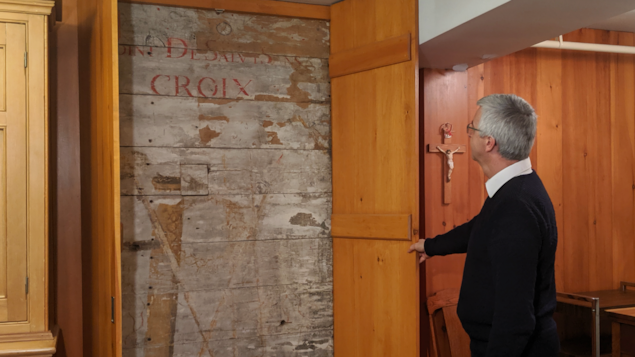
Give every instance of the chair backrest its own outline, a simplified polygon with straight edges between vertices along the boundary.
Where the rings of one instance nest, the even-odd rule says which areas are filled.
[[[470,347],[469,349],[470,341],[469,337],[463,328],[459,320],[456,312],[459,294],[459,289],[447,289],[438,292],[427,299],[427,306],[430,319],[434,349],[437,357],[471,357]]]

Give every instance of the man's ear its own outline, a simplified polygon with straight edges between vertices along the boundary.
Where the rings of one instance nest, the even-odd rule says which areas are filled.
[[[496,145],[496,141],[493,137],[489,136],[488,136],[486,140],[486,146],[485,151],[488,152],[492,151]]]

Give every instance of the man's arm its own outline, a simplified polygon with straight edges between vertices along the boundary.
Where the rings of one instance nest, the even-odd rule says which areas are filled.
[[[517,201],[504,206],[495,213],[498,220],[499,228],[492,235],[488,251],[491,259],[493,279],[495,294],[493,323],[489,338],[486,357],[520,357],[536,325],[534,307],[535,285],[542,239],[539,226],[535,216],[524,203]]]
[[[466,253],[471,232],[472,231],[473,223],[478,215],[466,223],[449,231],[449,232],[439,235],[432,239],[426,239],[424,243],[425,254],[431,257],[436,255],[443,256],[451,254]]]

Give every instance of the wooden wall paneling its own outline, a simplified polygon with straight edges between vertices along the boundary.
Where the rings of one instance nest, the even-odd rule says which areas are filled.
[[[468,186],[469,204],[468,213],[475,216],[480,211],[487,196],[487,192],[485,186],[486,179],[480,166],[476,161],[472,160],[472,156],[468,138],[467,146],[468,150],[466,154],[468,163]],[[468,70],[468,80],[467,103],[468,112],[467,117],[467,123],[471,123],[479,107],[476,103],[481,98],[485,96],[485,83],[488,79],[485,73],[485,64],[481,64]],[[468,130],[465,128],[457,128],[457,130]]]
[[[222,9],[230,12],[260,14],[279,16],[314,19],[330,20],[330,6],[314,5],[280,1],[264,0],[171,0],[118,0],[123,3],[132,3],[153,5],[170,6],[186,8],[209,9],[207,10]]]
[[[84,325],[92,328],[84,336],[84,354],[95,356],[121,356],[121,283],[119,204],[120,187],[119,162],[119,132],[118,119],[119,113],[118,100],[117,3],[113,0],[78,1],[79,36],[80,108],[82,140],[82,204],[85,214],[82,218],[83,231],[84,281]],[[111,300],[114,296],[114,322],[111,322]]]
[[[531,48],[500,58],[496,59],[485,64],[487,76],[484,95],[497,94],[515,94],[521,97],[531,104],[535,109],[536,103],[537,91],[536,87],[537,83],[536,78],[537,72],[536,49]],[[531,162],[535,166],[537,159],[537,143],[535,142],[530,155]]]
[[[564,242],[563,229],[564,225],[563,188],[563,154],[562,98],[562,51],[556,50],[539,50],[536,57],[537,65],[537,96],[535,109],[538,115],[538,124],[536,141],[537,149],[536,161],[533,167],[540,177],[552,201],[556,215],[559,239],[555,265],[556,285],[559,289],[564,286]]]
[[[635,201],[634,197],[635,185],[635,56],[612,54],[610,60],[610,105],[611,113],[610,117],[611,135],[612,193],[612,212],[613,216],[612,237],[612,252],[613,276],[611,288],[617,288],[620,281],[635,281],[635,242],[633,238],[635,234]],[[611,44],[631,46],[635,45],[635,34],[631,33],[611,32],[610,39]]]
[[[564,51],[562,55],[563,64],[562,77],[567,80],[562,81],[563,123],[563,202],[565,217],[563,231],[565,238],[562,242],[565,257],[564,282],[561,291],[577,292],[590,290],[590,273],[587,266],[589,260],[588,203],[589,188],[586,184],[590,182],[586,161],[588,128],[589,124],[585,98],[593,97],[588,92],[595,83],[587,78],[594,75],[595,68],[589,68],[595,59],[593,53],[583,53]],[[579,181],[580,176],[585,179]]]
[[[413,218],[412,229],[419,231],[418,153],[417,128],[418,116],[417,1],[402,2],[346,0],[332,6],[331,36],[331,53],[335,54],[407,33],[411,34],[411,50],[414,58],[407,62],[332,79],[333,171],[333,214],[411,214]],[[346,356],[419,356],[419,272],[416,256],[405,253],[412,242],[334,238],[333,249],[335,354]],[[413,234],[413,241],[420,237]]]
[[[446,176],[446,158],[442,154],[422,153],[425,173],[425,237],[432,238],[466,222],[479,212],[469,212],[468,179],[470,152],[454,156],[455,168],[452,176],[453,186],[453,199],[450,205],[443,204],[443,182]],[[468,94],[468,72],[460,72],[424,69],[424,132],[423,143],[435,143],[442,139],[440,126],[447,122],[453,124],[453,143],[469,145],[466,130],[469,112],[467,100]],[[430,296],[441,290],[460,287],[465,257],[465,254],[433,258],[425,262],[427,281],[426,294]]]
[[[564,291],[582,291],[595,290],[611,286],[612,274],[612,266],[610,262],[612,253],[611,235],[606,233],[611,231],[611,163],[606,156],[611,144],[610,138],[609,57],[605,54],[563,52],[563,104],[563,125],[564,129],[563,142],[564,226],[564,249],[566,265]],[[593,42],[602,41],[602,37],[597,39],[593,30],[579,30],[566,36],[565,40]]]

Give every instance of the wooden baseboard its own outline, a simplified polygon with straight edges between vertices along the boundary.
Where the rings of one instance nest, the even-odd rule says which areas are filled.
[[[4,335],[0,336],[0,357],[19,356],[39,357],[52,356],[55,354],[59,329],[56,325],[51,331],[36,333],[31,333]]]

